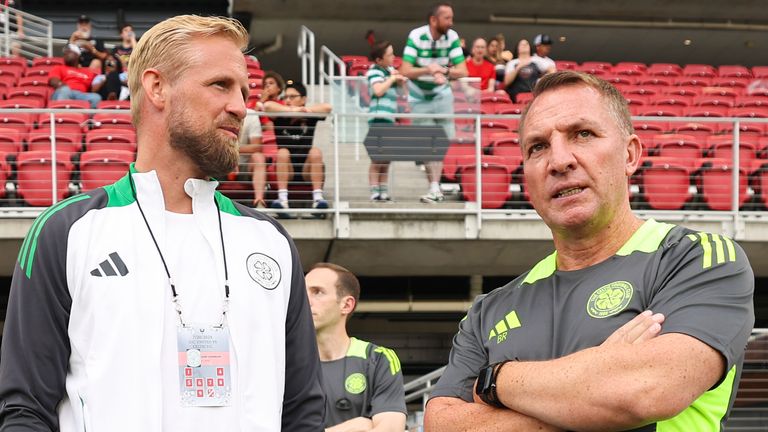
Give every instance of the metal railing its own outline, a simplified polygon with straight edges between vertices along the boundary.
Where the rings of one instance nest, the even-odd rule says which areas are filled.
[[[0,36],[0,54],[5,57],[14,55],[32,59],[38,57],[52,56],[53,49],[52,28],[52,22],[34,15],[10,7],[0,6],[0,25],[2,29]]]
[[[315,100],[314,90],[316,82],[315,63],[316,59],[315,50],[315,34],[307,27],[302,25],[300,29],[297,50],[297,54],[301,63],[302,82],[309,87],[311,93],[309,98],[310,102]]]

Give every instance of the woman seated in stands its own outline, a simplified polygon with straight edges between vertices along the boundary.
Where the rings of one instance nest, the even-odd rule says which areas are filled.
[[[516,98],[517,94],[532,91],[538,79],[543,75],[543,71],[537,61],[535,61],[531,54],[531,44],[526,40],[521,38],[516,48],[515,58],[507,63],[504,80],[504,88],[507,92],[512,100],[516,102]]]

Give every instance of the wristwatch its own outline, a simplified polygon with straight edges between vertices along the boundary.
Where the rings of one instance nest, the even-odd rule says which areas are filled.
[[[498,398],[496,381],[498,376],[498,372],[504,364],[515,360],[504,360],[504,361],[489,365],[481,370],[478,376],[475,392],[482,401],[491,406],[499,408],[507,408]]]

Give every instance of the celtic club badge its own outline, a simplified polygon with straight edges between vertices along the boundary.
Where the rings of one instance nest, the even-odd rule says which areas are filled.
[[[359,394],[366,390],[366,380],[365,376],[361,373],[355,373],[348,376],[345,381],[345,387],[346,391],[352,394]]]
[[[246,260],[247,271],[252,279],[264,288],[271,291],[277,287],[281,280],[281,270],[279,264],[272,258],[266,255],[259,253],[253,253]]]
[[[629,282],[623,281],[616,281],[601,287],[594,291],[588,300],[587,305],[587,311],[588,315],[594,318],[604,318],[615,315],[627,307],[633,295],[633,287]]]

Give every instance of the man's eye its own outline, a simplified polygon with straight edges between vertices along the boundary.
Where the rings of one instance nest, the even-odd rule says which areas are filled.
[[[536,153],[544,149],[545,147],[546,146],[542,143],[534,143],[536,144],[532,144],[529,148],[529,153],[531,154]]]
[[[593,134],[591,131],[586,130],[582,130],[578,132],[578,136],[581,138],[588,138],[594,135]]]

